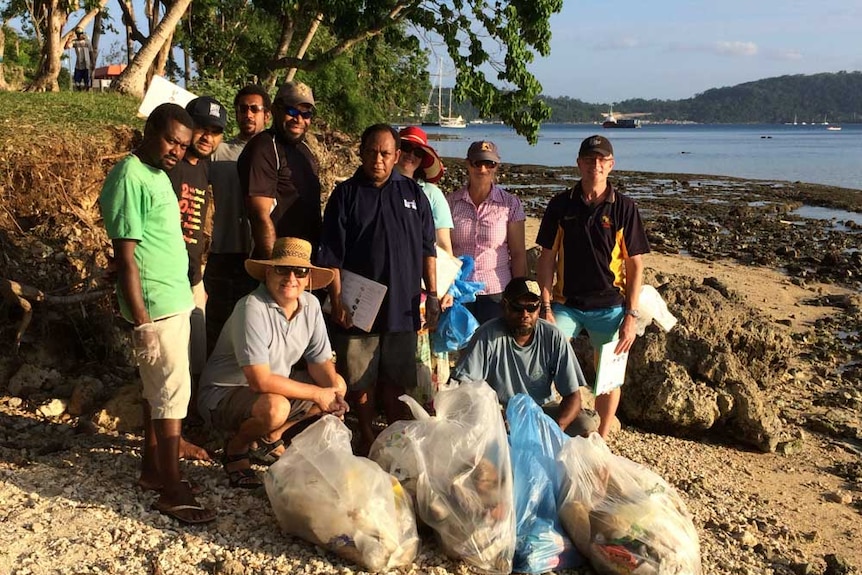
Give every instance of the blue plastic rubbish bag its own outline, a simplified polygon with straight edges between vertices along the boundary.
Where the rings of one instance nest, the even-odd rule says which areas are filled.
[[[541,573],[554,570],[580,567],[584,561],[559,521],[557,503],[561,483],[556,462],[557,455],[569,438],[529,395],[519,394],[509,401],[506,412],[510,428],[509,436],[515,498],[516,542],[514,561],[514,572]]]
[[[442,313],[436,330],[432,335],[432,345],[434,353],[440,353],[459,350],[467,345],[479,325],[478,321],[466,308],[463,304],[475,301],[477,293],[484,289],[485,283],[467,281],[474,271],[475,266],[473,258],[469,256],[459,256],[462,266],[458,275],[447,293],[453,297],[454,301],[453,305]]]

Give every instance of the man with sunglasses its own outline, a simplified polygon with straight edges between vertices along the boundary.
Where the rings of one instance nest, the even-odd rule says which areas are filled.
[[[457,381],[486,381],[496,392],[501,405],[505,407],[510,399],[520,393],[528,394],[552,416],[562,429],[571,435],[577,435],[591,430],[578,417],[581,411],[579,387],[587,384],[565,335],[552,324],[539,318],[541,303],[541,292],[538,282],[517,276],[508,283],[502,295],[503,317],[493,319],[480,326],[465,349],[451,375],[451,379]],[[562,398],[558,406],[553,401],[552,383]]]
[[[608,342],[617,341],[614,353],[619,354],[629,351],[636,337],[639,297],[643,281],[642,255],[651,251],[635,201],[614,189],[607,179],[614,166],[613,146],[606,137],[595,135],[587,138],[580,145],[577,163],[582,178],[574,187],[553,197],[546,208],[536,240],[542,249],[537,268],[537,274],[542,290],[542,316],[559,327],[567,337],[576,337],[583,329],[588,332],[593,349],[597,351]],[[601,420],[598,432],[607,439],[619,403],[621,390],[617,388],[596,398],[596,409]]]
[[[321,231],[321,187],[318,175],[318,163],[305,140],[315,112],[315,102],[311,88],[300,82],[288,82],[280,87],[272,103],[273,124],[270,129],[252,138],[239,157],[237,166],[251,227],[253,242],[253,257],[268,258],[276,237],[299,237],[317,246]]]
[[[257,284],[245,271],[244,264],[252,249],[251,234],[237,167],[237,160],[248,142],[255,136],[265,130],[270,121],[271,97],[261,85],[251,84],[241,89],[234,98],[234,112],[239,132],[233,139],[224,142],[216,149],[211,158],[210,175],[214,201],[217,208],[214,215],[211,247],[204,275],[204,285],[207,293],[206,312],[207,356],[211,354],[222,328],[238,300],[253,290]]]
[[[279,238],[274,244],[271,257],[263,260],[249,259],[244,263],[248,274],[260,283],[259,287],[239,301],[224,328],[201,379],[198,408],[206,423],[230,434],[223,461],[231,486],[245,488],[258,488],[262,483],[251,468],[250,459],[252,446],[257,443],[256,456],[271,464],[284,450],[283,434],[289,429],[296,431],[299,423],[308,424],[313,416],[325,413],[341,416],[347,410],[345,381],[336,372],[320,302],[306,290],[328,286],[333,277],[333,270],[312,266],[311,261],[312,247],[307,241],[297,238]],[[305,359],[306,367],[299,371],[296,363]]]

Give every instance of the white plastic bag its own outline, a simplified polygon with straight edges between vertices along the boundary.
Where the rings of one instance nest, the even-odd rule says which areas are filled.
[[[411,564],[417,554],[419,543],[412,501],[398,481],[370,460],[353,455],[350,444],[351,432],[339,419],[331,415],[325,416],[294,438],[289,448],[269,469],[264,476],[266,491],[278,521],[284,531],[318,545],[371,571],[380,571]]]
[[[677,319],[669,311],[666,303],[658,292],[653,286],[647,285],[643,285],[641,291],[638,304],[640,315],[636,322],[636,331],[637,335],[642,336],[645,332],[646,327],[654,321],[663,331],[668,332],[676,325]]]
[[[410,406],[416,420],[396,422],[381,433],[371,448],[370,457],[400,480],[406,489],[416,497],[418,517],[437,532],[445,553],[488,573],[511,573],[515,544],[515,525],[511,465],[505,428],[495,392],[485,382],[468,382],[456,387],[442,390],[434,397],[437,415],[432,417],[414,400],[406,396],[400,398]]]
[[[580,551],[586,555],[599,573],[613,575],[701,575],[701,566],[698,536],[686,507],[677,492],[660,477],[649,469],[623,457],[613,455],[597,432],[587,438],[575,437],[562,448],[557,460],[565,471],[559,506],[561,522]]]

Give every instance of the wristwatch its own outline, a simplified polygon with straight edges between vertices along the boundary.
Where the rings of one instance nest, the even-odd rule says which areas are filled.
[[[635,309],[627,309],[624,315],[628,315],[633,317],[638,320],[641,316],[641,315],[639,311]]]

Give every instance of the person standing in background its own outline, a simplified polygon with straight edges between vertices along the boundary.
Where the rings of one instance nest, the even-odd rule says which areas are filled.
[[[213,220],[212,242],[203,279],[207,295],[206,314],[207,358],[211,354],[223,327],[238,300],[256,288],[256,283],[245,271],[244,263],[252,249],[251,234],[237,167],[237,160],[248,142],[267,127],[270,120],[271,99],[266,90],[258,85],[247,85],[238,92],[234,99],[234,111],[239,131],[236,137],[221,144],[211,156],[209,179],[212,187],[213,199],[216,208]]]
[[[481,324],[491,319],[502,316],[502,292],[512,277],[526,276],[525,213],[517,197],[504,191],[495,181],[500,161],[497,145],[489,141],[478,141],[471,144],[467,153],[466,163],[468,176],[466,185],[448,197],[454,224],[452,239],[454,254],[471,256],[475,263],[475,270],[469,280],[485,283],[485,289],[477,295],[476,301],[465,305]]]
[[[74,89],[77,91],[86,91],[90,89],[92,80],[92,73],[94,68],[95,60],[91,43],[82,27],[75,28],[75,36],[74,40],[70,38],[66,45],[66,49],[72,48],[75,52],[76,58],[75,68],[73,76]]]

